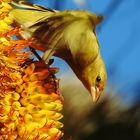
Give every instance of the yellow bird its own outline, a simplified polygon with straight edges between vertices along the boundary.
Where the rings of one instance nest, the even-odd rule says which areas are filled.
[[[59,57],[66,61],[79,79],[87,89],[91,93],[93,101],[97,101],[106,84],[107,75],[106,70],[104,63],[100,54],[100,50],[99,45],[95,31],[96,25],[101,21],[101,17],[87,11],[83,10],[69,10],[59,11],[51,9],[46,8],[35,4],[28,3],[28,2],[21,1],[17,3],[13,2],[12,3],[13,10],[11,10],[10,15],[16,22],[19,26],[20,25],[24,32],[20,33],[22,37],[27,39],[32,37],[36,39],[39,44],[41,44],[40,47],[32,46],[33,47],[40,50],[44,52],[43,58],[47,63],[49,59],[52,55]]]

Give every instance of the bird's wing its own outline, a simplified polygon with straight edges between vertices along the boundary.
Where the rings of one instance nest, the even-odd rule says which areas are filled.
[[[84,65],[88,65],[85,63],[89,63],[88,59],[85,54],[86,50],[88,49],[90,53],[90,55],[95,53],[95,52],[92,47],[95,47],[91,44],[94,43],[88,39],[91,37],[89,33],[93,30],[91,28],[89,32],[85,31],[89,28],[90,22],[89,13],[85,11],[71,10],[70,12],[69,10],[65,11],[58,11],[42,7],[37,5],[22,1],[17,4],[15,4],[15,7],[10,13],[15,21],[16,21],[21,25],[22,25],[24,30],[26,34],[31,36],[37,39],[41,44],[45,45],[47,51],[48,48],[50,50],[46,53],[44,58],[47,59],[49,54],[50,55],[54,54],[52,52],[56,51],[58,49],[67,49],[62,47],[64,46],[68,48],[70,51],[75,61],[78,62],[80,58],[84,60],[79,61],[86,64]],[[76,61],[77,56],[79,56],[77,61]],[[61,57],[61,53],[59,56]]]
[[[44,55],[46,55],[45,58],[48,58],[46,57],[49,51],[49,55],[50,54],[52,54],[51,48],[54,52],[54,50],[58,49],[58,45],[60,46],[64,46],[60,43],[64,42],[63,34],[65,29],[74,21],[79,20],[78,18],[71,14],[71,12],[67,11],[62,11],[60,12],[52,9],[46,8],[43,7],[35,4],[31,4],[27,2],[21,1],[18,3],[14,3],[13,1],[12,6],[15,8],[10,12],[10,16],[23,28],[24,32],[25,33],[22,32],[23,37],[26,38],[33,37],[37,39],[40,43],[46,46],[46,50],[48,49],[50,50]]]

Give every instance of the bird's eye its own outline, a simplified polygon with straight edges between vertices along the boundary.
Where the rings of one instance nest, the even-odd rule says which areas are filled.
[[[99,82],[101,81],[101,77],[99,75],[96,77],[96,81]]]

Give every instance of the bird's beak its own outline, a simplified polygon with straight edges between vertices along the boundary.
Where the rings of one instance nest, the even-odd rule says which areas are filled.
[[[90,91],[92,98],[93,102],[97,102],[102,92],[103,91],[98,89],[100,88],[92,86],[90,90]]]

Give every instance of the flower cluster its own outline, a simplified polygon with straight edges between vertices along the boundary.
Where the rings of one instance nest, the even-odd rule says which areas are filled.
[[[31,53],[25,49],[32,43],[28,40],[20,39],[13,39],[13,36],[18,36],[20,31],[19,27],[13,27],[10,25],[14,22],[12,18],[8,16],[8,12],[13,8],[8,4],[9,0],[5,1],[0,1],[0,139],[3,140],[60,140],[64,133],[60,129],[64,126],[59,120],[64,116],[60,112],[63,107],[62,98],[59,92],[58,87],[58,79],[53,75],[59,70],[56,68],[51,68],[46,65],[43,61],[34,61],[30,59]]]

